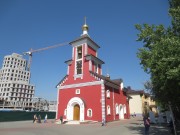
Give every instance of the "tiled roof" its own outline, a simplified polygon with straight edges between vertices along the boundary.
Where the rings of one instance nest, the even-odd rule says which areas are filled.
[[[99,78],[105,81],[105,85],[111,86],[110,87],[114,87],[114,88],[119,89],[120,85],[121,82],[119,81],[119,82],[116,81],[114,81],[107,77],[104,76],[102,75],[98,74],[92,71],[89,71],[90,73]],[[120,83],[119,83],[120,82]]]
[[[148,93],[144,92],[144,90],[133,90],[130,88],[125,88],[128,95],[129,94],[144,94],[144,95],[149,97],[152,96]]]
[[[121,79],[113,79],[112,81],[117,83],[120,84],[124,81]]]
[[[127,94],[145,94],[144,90],[134,90],[128,89],[126,90]]]

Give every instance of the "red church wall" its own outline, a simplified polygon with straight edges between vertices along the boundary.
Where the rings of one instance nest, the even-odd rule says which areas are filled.
[[[122,104],[123,106],[122,99],[122,94],[119,90],[115,89],[114,96],[114,108],[115,120],[119,120],[119,114],[116,114],[116,108],[115,108],[117,103],[118,105]]]
[[[107,114],[107,107],[109,104],[110,108],[111,113],[109,115],[106,115],[106,119],[108,121],[113,121],[115,116],[115,104],[117,103],[115,95],[115,92],[113,95],[113,89],[110,87],[106,86],[105,88],[107,92],[108,89],[110,92],[110,98],[107,98],[107,94],[105,98],[106,98],[106,114]],[[113,105],[113,101],[114,99],[114,103]]]
[[[106,120],[108,121],[119,120],[119,114],[116,114],[116,107],[115,109],[116,104],[121,105],[119,104],[126,105],[126,114],[124,114],[124,118],[126,119],[129,118],[129,105],[126,99],[126,97],[121,89],[120,91],[116,89],[113,90],[113,88],[106,86],[105,89],[110,91],[110,98],[107,98],[107,94],[105,98],[106,98],[106,114],[107,112],[107,106],[109,105],[111,109],[111,113],[110,115],[106,115]]]
[[[63,115],[65,119],[64,113],[64,109],[65,110],[70,99],[74,97],[78,97],[82,99],[85,103],[84,102],[85,106],[85,120],[94,120],[101,121],[101,101],[100,103],[101,96],[101,85],[96,85],[92,86],[72,88],[60,90],[59,98],[58,113],[57,117],[59,118],[62,114]],[[88,109],[92,109],[92,117],[87,117],[87,111]],[[80,94],[75,94],[76,89],[80,89]]]
[[[95,64],[93,60],[92,62],[92,71],[96,73],[95,68]],[[101,74],[101,70],[102,70],[100,65],[98,65],[98,74],[102,75]]]
[[[94,56],[96,56],[96,52],[92,47],[88,46],[88,54],[90,54]]]
[[[123,116],[127,119],[131,118],[130,117],[130,112],[129,105],[129,101],[127,99],[126,93],[122,92],[123,94],[123,102],[126,103],[126,114]]]
[[[88,61],[84,59],[83,62],[83,69],[82,73],[83,71],[83,76],[82,77],[84,78],[80,79],[82,78],[78,78],[74,79],[74,74],[75,70],[74,72],[75,68],[74,69],[75,66],[75,62],[73,61],[71,65],[69,67],[69,73],[68,78],[65,82],[64,85],[73,84],[87,82],[96,80],[94,79],[95,78],[91,76],[89,70],[89,61]],[[93,68],[94,70],[94,67]]]
[[[94,85],[96,86],[83,87],[83,92],[81,93],[82,99],[86,99],[85,104],[86,105],[85,109],[86,107],[85,112],[85,119],[88,120],[92,120],[101,121],[102,116],[101,111],[101,101],[100,103],[101,95],[101,85]],[[87,117],[87,111],[88,109],[92,109],[92,117]]]
[[[127,99],[127,97],[123,91],[121,90],[120,98],[121,100],[121,104],[124,105],[125,103],[126,107],[126,113],[124,114],[124,118],[127,119],[128,119],[130,114],[129,113],[129,105]]]

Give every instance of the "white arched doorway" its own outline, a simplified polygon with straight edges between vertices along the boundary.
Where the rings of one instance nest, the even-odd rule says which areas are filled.
[[[124,109],[121,103],[119,106],[119,119],[124,119]]]
[[[77,120],[84,121],[84,103],[82,99],[78,97],[74,97],[70,99],[67,105],[67,120]]]

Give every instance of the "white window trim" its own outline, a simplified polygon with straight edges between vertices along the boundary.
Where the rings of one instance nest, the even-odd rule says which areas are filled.
[[[75,66],[74,69],[75,67],[74,74],[74,78],[76,81],[76,78],[81,78],[82,80],[83,68],[83,45],[79,45],[78,47],[77,45],[74,49],[76,55],[75,58]],[[77,61],[82,61],[82,67],[81,71],[82,69],[81,74],[77,74],[77,68],[76,70],[77,65]],[[82,58],[81,59],[77,59],[77,49],[79,46],[82,46]]]
[[[64,116],[68,115],[67,114],[67,109],[65,109],[64,112]]]
[[[109,105],[107,105],[107,115],[111,115],[111,109]]]
[[[116,102],[115,107],[116,115],[119,114],[119,107],[117,103]]]
[[[75,94],[80,94],[80,89],[76,89]]]
[[[93,116],[92,111],[93,110],[89,108],[87,111],[87,115],[88,117],[92,117]],[[91,111],[91,116],[89,115],[89,111]]]
[[[70,67],[68,64],[67,71],[67,75],[69,75],[69,71]]]
[[[93,61],[89,60],[89,70],[92,71],[92,62]]]
[[[110,91],[108,89],[106,92],[106,97],[109,98],[110,98]]]

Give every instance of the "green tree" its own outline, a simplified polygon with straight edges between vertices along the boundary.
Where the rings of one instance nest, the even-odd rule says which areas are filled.
[[[170,101],[175,108],[176,108],[180,107],[180,0],[170,0],[169,2],[170,6],[169,10],[169,14],[171,17],[171,24],[170,26],[166,28],[162,25],[158,25],[158,26],[146,24],[140,25],[139,24],[135,25],[136,28],[139,32],[137,41],[142,41],[143,43],[143,47],[138,50],[137,54],[138,58],[140,59],[140,63],[142,66],[145,72],[147,72],[151,77],[152,88],[151,91],[155,97],[155,99],[162,103],[162,104],[166,104]]]

